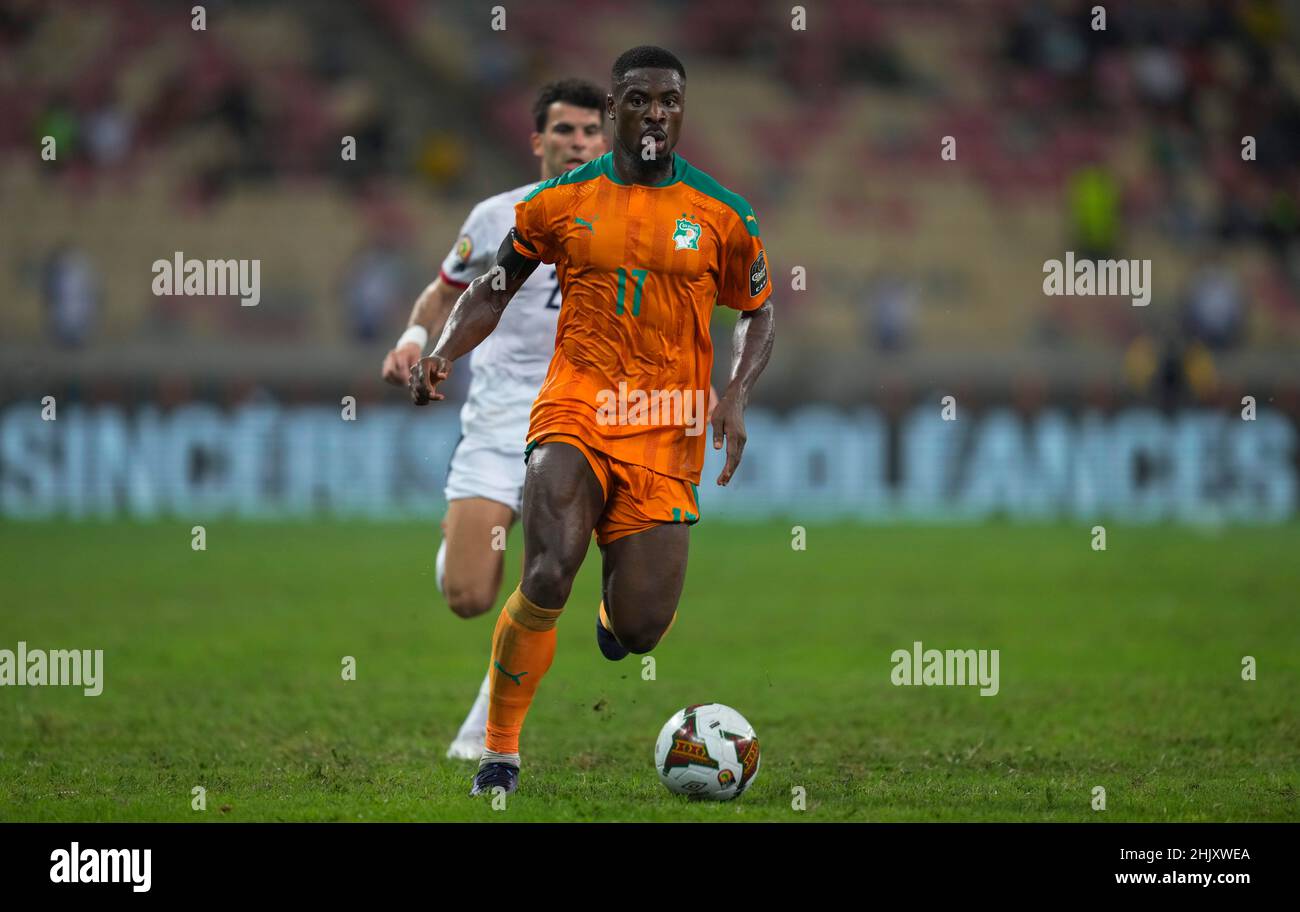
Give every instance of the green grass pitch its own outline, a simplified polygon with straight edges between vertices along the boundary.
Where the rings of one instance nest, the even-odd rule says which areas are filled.
[[[810,525],[806,551],[792,550],[790,524],[730,525],[706,520],[693,531],[690,567],[678,624],[655,652],[655,679],[644,680],[639,657],[608,663],[593,643],[599,554],[590,554],[561,623],[557,656],[524,728],[522,788],[501,811],[467,795],[471,766],[442,757],[482,678],[495,613],[469,622],[451,616],[432,588],[433,524],[209,524],[205,552],[190,549],[190,524],[0,524],[0,647],[105,649],[104,693],[93,699],[70,687],[0,687],[0,820],[855,821],[1299,820],[1300,526],[1211,530],[1110,526],[1107,552],[1091,549],[1090,525],[921,527]],[[682,704],[710,701],[732,704],[749,718],[762,741],[763,765],[752,790],[734,803],[695,803],[668,794],[652,769],[653,741],[662,723]],[[890,654],[919,640],[931,647],[999,649],[1000,693],[984,698],[972,687],[894,687]],[[518,579],[518,530],[511,537],[502,599]],[[1256,657],[1258,680],[1242,681],[1242,657]],[[356,657],[357,681],[341,680],[342,657]],[[206,788],[207,811],[191,810],[193,787]],[[1093,787],[1106,788],[1106,810],[1091,809]],[[791,809],[794,788],[806,791],[806,810]]]

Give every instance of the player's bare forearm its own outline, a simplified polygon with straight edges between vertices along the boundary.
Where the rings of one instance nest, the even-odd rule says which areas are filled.
[[[449,376],[453,362],[474,349],[495,329],[506,306],[538,265],[538,260],[523,256],[514,248],[515,233],[513,228],[499,248],[494,266],[487,273],[471,282],[453,306],[431,355],[422,359],[410,368],[409,387],[414,404],[421,405],[444,398],[435,387]]]
[[[756,309],[741,314],[734,333],[731,378],[712,415],[714,449],[721,449],[725,439],[726,451],[726,462],[717,480],[718,485],[727,485],[741,460],[746,440],[744,413],[753,386],[769,360],[774,342],[774,313],[770,300]]]
[[[408,326],[422,326],[434,338],[439,336],[454,305],[461,292],[460,288],[447,284],[439,275],[423,290],[414,303],[408,322]]]
[[[495,328],[506,306],[538,264],[537,260],[522,256],[515,249],[512,242],[514,235],[513,228],[499,248],[493,269],[473,281],[459,297],[452,309],[432,354],[453,362],[480,344]]]
[[[769,361],[774,344],[775,326],[773,309],[770,300],[755,310],[741,313],[734,331],[731,376],[723,397],[734,393],[743,408],[748,402],[750,391]]]

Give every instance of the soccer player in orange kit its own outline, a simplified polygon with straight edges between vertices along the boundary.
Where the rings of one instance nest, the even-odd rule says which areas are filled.
[[[674,620],[685,576],[689,526],[699,519],[696,491],[704,456],[703,422],[712,358],[710,315],[716,303],[741,311],[734,334],[731,378],[713,413],[713,446],[726,446],[726,463],[716,482],[725,486],[737,468],[745,445],[744,407],[773,347],[774,322],[768,266],[755,215],[748,203],[675,154],[684,112],[685,69],[673,53],[646,45],[624,52],[615,63],[605,112],[614,123],[613,151],[538,186],[516,206],[516,225],[501,245],[492,271],[474,281],[458,301],[431,356],[411,367],[410,390],[416,405],[443,398],[435,387],[449,375],[452,362],[469,352],[493,330],[510,299],[540,262],[556,264],[562,294],[555,353],[531,413],[523,507],[524,567],[522,582],[503,607],[494,631],[486,747],[470,794],[516,790],[519,772],[519,736],[525,715],[554,655],[557,623],[594,531],[603,556],[603,610],[597,622],[598,645],[611,660],[652,650]]]

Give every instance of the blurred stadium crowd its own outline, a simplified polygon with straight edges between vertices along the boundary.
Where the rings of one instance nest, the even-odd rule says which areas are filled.
[[[312,377],[344,377],[376,392],[379,361],[476,200],[537,176],[527,144],[532,93],[547,79],[577,74],[604,83],[610,61],[624,48],[649,41],[675,49],[689,69],[684,155],[754,203],[777,277],[781,343],[758,397],[772,405],[913,395],[942,381],[974,387],[1219,402],[1262,377],[1297,411],[1294,360],[1300,330],[1300,3],[1283,0],[1126,0],[1106,4],[1106,29],[1092,29],[1094,2],[831,0],[807,3],[807,31],[791,30],[789,3],[664,2],[627,5],[603,0],[506,3],[506,30],[490,29],[492,2],[206,2],[206,31],[192,29],[191,3],[138,0],[13,0],[0,6],[1,289],[8,385],[63,363],[66,378],[142,379],[155,399],[170,378],[205,373],[232,397],[246,375],[280,381],[282,393],[312,396]],[[262,259],[261,305],[150,294],[150,263],[173,255]],[[1138,309],[1125,298],[1045,297],[1042,264],[1068,250],[1080,256],[1152,259],[1153,301]],[[806,269],[807,290],[779,290],[794,266]],[[342,136],[356,137],[356,161],[340,159]],[[54,162],[39,157],[45,136],[57,142]],[[955,161],[939,155],[947,136],[955,138]],[[1243,137],[1254,137],[1254,160],[1242,160]]]

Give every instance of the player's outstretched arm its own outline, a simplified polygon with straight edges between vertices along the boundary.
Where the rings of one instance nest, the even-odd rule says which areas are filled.
[[[517,236],[513,228],[500,245],[493,268],[472,282],[460,296],[447,319],[439,339],[431,355],[420,360],[410,368],[409,388],[415,405],[422,405],[445,398],[435,388],[450,375],[451,363],[471,351],[492,332],[509,302],[538,265],[538,260],[521,255],[514,247]]]
[[[717,480],[717,485],[727,485],[741,460],[746,440],[744,413],[753,386],[768,363],[774,342],[774,313],[770,299],[757,308],[740,314],[733,336],[732,376],[713,413],[713,444],[715,449],[721,449],[725,437],[726,447],[726,462]]]

